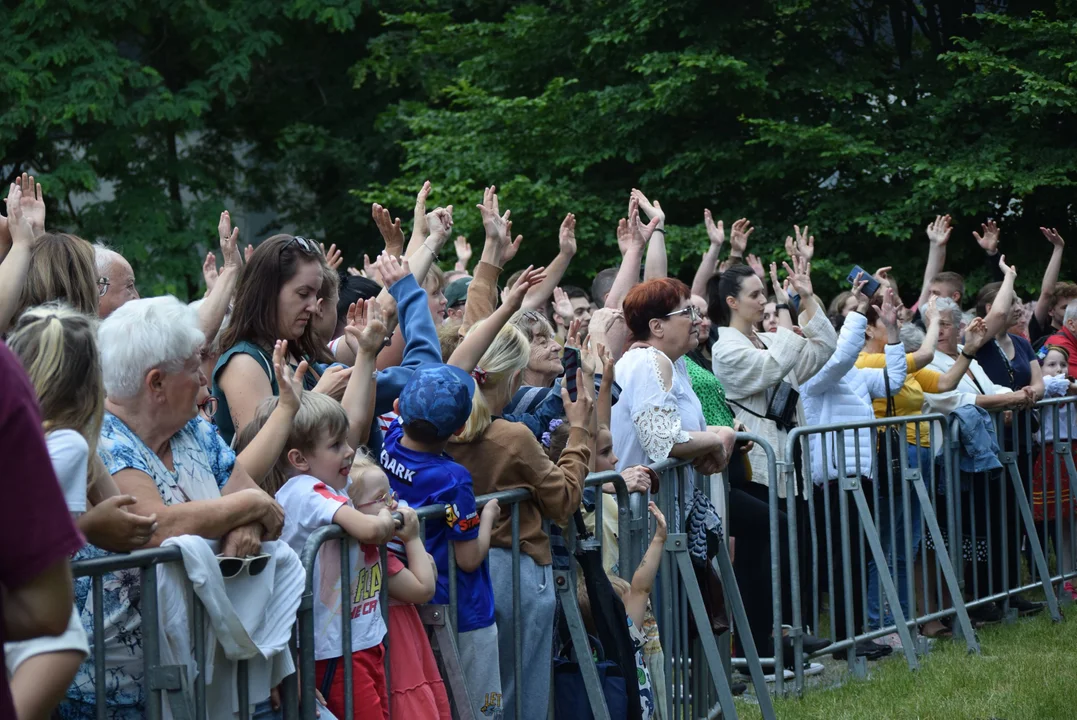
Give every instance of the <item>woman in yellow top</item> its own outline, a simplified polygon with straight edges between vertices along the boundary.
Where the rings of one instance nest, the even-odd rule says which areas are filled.
[[[947,392],[956,388],[976,353],[986,340],[986,328],[981,318],[974,321],[966,330],[966,344],[951,369],[944,373],[925,367],[933,360],[939,333],[938,315],[933,298],[924,311],[927,332],[920,349],[907,355],[907,374],[904,386],[893,397],[895,417],[922,415],[925,393]],[[912,558],[905,558],[904,505],[896,483],[892,485],[885,476],[875,479],[881,492],[875,519],[883,549],[898,591],[902,611],[906,618],[910,617],[908,590],[909,567],[915,561],[921,537],[921,509],[915,493],[910,495],[910,522],[912,533]],[[880,320],[874,306],[867,310],[866,344],[855,365],[862,368],[886,368],[885,349],[887,330]],[[909,467],[918,467],[926,478],[934,461],[929,423],[920,422],[906,424],[907,458]],[[878,570],[873,560],[868,561],[868,625],[872,630],[893,622],[891,617],[880,619]],[[884,399],[874,401],[876,418],[884,418],[887,414],[887,403]],[[897,634],[881,639],[893,646],[898,647]],[[887,495],[894,492],[894,515],[890,518],[890,503]]]

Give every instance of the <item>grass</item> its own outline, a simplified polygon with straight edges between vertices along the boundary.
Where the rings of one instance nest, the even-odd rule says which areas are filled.
[[[910,671],[904,661],[895,656],[881,663],[869,663],[869,677],[866,681],[848,680],[840,688],[806,691],[803,697],[775,698],[775,709],[778,720],[824,719],[829,720],[899,719],[986,720],[1069,720],[1077,717],[1077,621],[1053,623],[1045,612],[1038,617],[1022,619],[1013,624],[990,626],[978,631],[982,654],[969,656],[962,642],[940,640],[922,661],[920,671]],[[739,717],[749,720],[761,718],[758,707],[743,701],[737,705]]]

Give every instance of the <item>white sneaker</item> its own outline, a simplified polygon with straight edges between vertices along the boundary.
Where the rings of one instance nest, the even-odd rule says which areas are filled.
[[[899,634],[895,632],[875,639],[875,642],[886,645],[892,648],[895,652],[903,650],[903,646]]]

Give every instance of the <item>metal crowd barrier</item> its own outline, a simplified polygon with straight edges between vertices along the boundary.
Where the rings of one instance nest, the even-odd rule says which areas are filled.
[[[150,720],[161,720],[165,701],[175,720],[205,720],[207,715],[204,673],[198,672],[193,680],[193,708],[187,700],[192,679],[187,676],[187,665],[162,665],[160,659],[161,629],[158,622],[158,590],[156,569],[158,565],[173,562],[182,562],[182,553],[175,547],[140,550],[129,553],[85,560],[73,563],[72,570],[74,578],[91,577],[92,586],[87,601],[92,603],[94,619],[90,658],[94,662],[95,718],[104,720],[110,715],[106,703],[106,680],[104,671],[105,645],[103,621],[103,577],[114,572],[140,572],[140,602],[132,602],[133,610],[141,613],[144,693],[146,701],[144,716]],[[204,625],[205,611],[200,601],[194,596],[192,616],[193,651],[199,668],[204,667],[206,654]],[[239,708],[241,720],[250,718],[246,661],[240,661],[237,666]]]
[[[803,634],[829,628],[829,653],[849,648],[848,667],[855,676],[865,676],[865,663],[852,649],[855,642],[897,632],[910,668],[930,649],[919,628],[932,620],[952,618],[954,636],[972,652],[980,651],[969,610],[1001,602],[1004,621],[1014,621],[1013,596],[1042,589],[1050,616],[1057,620],[1075,598],[1062,584],[1077,581],[1077,513],[1068,479],[1077,479],[1068,427],[1077,425],[1077,397],[1039,402],[1037,429],[1033,412],[993,413],[1002,470],[980,476],[960,472],[959,426],[954,418],[937,414],[798,428],[790,433],[782,462],[762,438],[738,433],[738,439],[754,441],[765,453],[770,470],[769,501],[774,648],[774,694],[784,694],[783,617],[791,618],[789,634],[796,654],[803,655]],[[688,552],[685,516],[693,491],[698,487],[724,508],[729,484],[698,476],[687,462],[670,460],[654,466],[662,484],[654,499],[667,517],[669,535],[652,598],[664,653],[663,720],[738,716],[732,695],[728,636],[705,632],[690,640],[689,625],[711,627]],[[146,718],[159,720],[165,701],[176,720],[206,717],[204,677],[187,678],[187,666],[160,666],[156,565],[182,561],[178,548],[149,550],[74,563],[75,577],[91,576],[95,617],[91,658],[104,658],[102,576],[117,571],[140,571]],[[596,488],[595,536],[580,547],[604,549],[602,487],[612,482],[617,500],[618,574],[629,581],[650,542],[652,532],[646,493],[629,493],[620,474],[614,472],[589,475],[585,485]],[[308,579],[298,614],[292,649],[298,644],[298,672],[282,685],[282,716],[288,720],[315,718],[313,643],[313,561],[322,543],[345,536],[338,526],[315,531],[302,556]],[[460,669],[456,640],[455,554],[449,545],[449,605],[420,607],[456,716],[464,720],[474,719],[473,705]],[[775,715],[748,624],[727,546],[723,541],[714,562],[732,618],[732,631],[742,633],[747,665],[764,718]],[[587,637],[576,599],[576,560],[570,552],[568,569],[554,568],[555,589],[575,647],[587,646]],[[531,498],[526,489],[478,497],[479,507],[494,497],[511,514],[513,616],[520,617],[519,503]],[[926,468],[910,464],[906,451],[895,459],[888,444],[883,458],[878,457],[876,435],[881,428],[897,427],[901,436],[909,423],[931,459]],[[609,715],[594,662],[579,663],[595,720],[607,720]],[[867,629],[869,558],[878,573],[880,628]],[[815,496],[812,470],[818,460],[825,470],[833,459],[838,470],[826,483],[837,486],[836,506],[828,492]],[[196,661],[204,666],[204,609],[196,600],[193,612]],[[515,688],[521,687],[523,670],[520,622],[513,622]],[[879,517],[894,517],[901,508],[905,567],[887,556],[898,547],[897,528]],[[1039,521],[1034,520],[1031,479],[1037,464],[1043,479],[1039,504],[1046,509]],[[96,718],[107,718],[104,672],[95,672]],[[238,673],[241,718],[248,718],[245,662]],[[987,563],[967,560],[962,547],[969,536],[975,560],[979,537]],[[444,518],[445,506],[418,508],[422,522]],[[342,587],[351,586],[348,553],[341,552]],[[803,666],[795,663],[793,692],[804,691]],[[570,551],[579,543],[572,523],[562,534]],[[351,663],[342,663],[347,697],[352,693]],[[506,717],[523,718],[518,691],[514,707],[503,709]],[[351,594],[342,592],[342,617],[351,618]],[[351,647],[350,622],[342,623],[342,649]],[[806,475],[800,479],[793,461],[798,446]],[[835,628],[834,612],[842,603],[845,627]],[[388,583],[382,583],[382,613],[388,614]],[[387,684],[392,639],[385,637]],[[908,617],[899,603],[902,588],[909,599]],[[788,538],[788,558],[781,557],[781,533]],[[790,607],[783,606],[783,585],[788,583]],[[806,522],[807,545],[797,529]],[[785,483],[784,507],[777,482]],[[929,537],[935,553],[921,546]],[[193,708],[186,692],[193,684]],[[1023,548],[1029,581],[1024,581]],[[925,541],[913,541],[914,528]],[[894,620],[882,622],[888,608]],[[343,720],[356,718],[350,707]]]

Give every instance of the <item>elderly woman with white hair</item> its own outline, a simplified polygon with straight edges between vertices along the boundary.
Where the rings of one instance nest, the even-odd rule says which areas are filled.
[[[220,555],[244,557],[259,553],[261,541],[278,538],[283,522],[283,510],[236,461],[236,457],[208,422],[198,416],[197,397],[207,381],[200,364],[205,340],[195,312],[172,296],[128,301],[101,323],[98,333],[106,401],[98,453],[121,493],[137,498],[131,511],[146,516],[157,514],[157,529],[147,547],[157,547],[167,538],[190,534],[220,540]],[[121,571],[104,576],[105,685],[110,718],[142,717],[145,711],[138,571]],[[62,712],[65,717],[94,717],[94,668],[91,660],[81,666]],[[87,631],[92,630],[94,610],[86,582],[75,591]],[[76,559],[101,556],[106,553],[91,546],[80,552]]]

